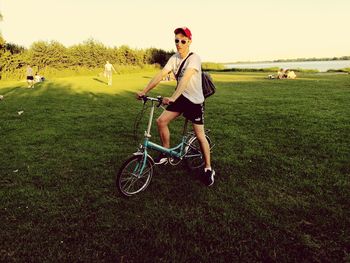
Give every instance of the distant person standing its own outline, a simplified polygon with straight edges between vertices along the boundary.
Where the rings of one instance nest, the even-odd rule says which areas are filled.
[[[27,66],[26,75],[27,76],[26,79],[27,77],[28,88],[34,88],[34,81],[33,70],[30,65]]]
[[[284,78],[284,69],[282,68],[280,68],[277,73],[277,79],[280,79]]]
[[[108,81],[108,85],[111,86],[112,84],[112,69],[116,74],[116,71],[112,64],[109,63],[109,61],[106,61],[105,68],[105,76],[106,76]]]

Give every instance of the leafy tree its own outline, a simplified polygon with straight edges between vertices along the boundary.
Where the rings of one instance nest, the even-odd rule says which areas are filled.
[[[70,65],[79,66],[85,66],[89,68],[102,67],[110,56],[110,52],[108,50],[103,44],[92,39],[90,39],[81,44],[75,45],[69,48],[68,53]]]
[[[6,43],[5,45],[5,49],[9,51],[12,55],[22,53],[25,51],[25,47],[12,43]]]
[[[165,65],[168,60],[174,53],[173,51],[169,52],[164,51],[164,50],[153,48],[147,50],[147,54],[148,59],[146,62],[146,63],[153,64],[158,64],[162,66],[162,67],[165,66]]]
[[[3,70],[5,65],[6,65],[8,58],[11,54],[11,53],[6,50],[6,44],[5,40],[0,33],[0,79],[2,78],[1,74]]]
[[[132,51],[129,46],[125,45],[123,45],[117,49],[117,63],[123,65],[129,64],[133,64]]]
[[[146,64],[157,64],[164,66],[166,62],[174,52],[169,52],[159,49],[152,48],[150,49],[133,49],[126,45],[118,47],[107,47],[103,44],[93,39],[89,39],[83,43],[72,46],[68,48],[56,41],[46,42],[48,41],[40,41],[34,42],[28,50],[19,45],[12,43],[6,43],[0,32],[0,79],[3,73],[8,77],[18,77],[24,74],[23,68],[25,64],[30,64],[37,67],[40,72],[43,68],[54,69],[58,69],[74,67],[78,66],[84,68],[101,68],[107,60],[114,64],[125,65],[133,65],[142,66]]]
[[[44,67],[47,64],[48,56],[47,56],[49,48],[48,47],[49,43],[44,41],[37,41],[39,42],[34,42],[31,46],[29,50],[29,62],[30,64],[38,66],[39,69]]]
[[[53,66],[51,67],[61,68],[66,64],[68,59],[66,49],[63,45],[56,41],[47,42],[43,41],[37,41],[32,44],[29,50],[29,62],[34,65],[38,67],[38,71],[39,70],[47,66]]]

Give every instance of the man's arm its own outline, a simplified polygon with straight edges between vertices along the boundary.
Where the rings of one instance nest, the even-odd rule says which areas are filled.
[[[187,87],[188,83],[191,78],[197,71],[197,70],[193,68],[189,68],[184,72],[184,76],[181,79],[175,91],[172,96],[168,98],[164,98],[163,101],[164,104],[168,104],[175,101],[183,92]]]
[[[159,84],[159,83],[170,71],[167,70],[163,68],[162,70],[158,72],[148,84],[143,90],[143,91],[137,93],[137,96],[140,97],[145,95],[151,90]]]

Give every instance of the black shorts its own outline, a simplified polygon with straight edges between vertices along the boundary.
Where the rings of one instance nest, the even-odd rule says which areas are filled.
[[[203,125],[204,123],[204,102],[200,104],[195,104],[188,99],[182,95],[175,101],[175,102],[168,106],[166,110],[173,112],[178,112],[182,114],[186,118],[193,122],[191,123]]]
[[[34,80],[34,77],[32,76],[27,76],[27,80]]]

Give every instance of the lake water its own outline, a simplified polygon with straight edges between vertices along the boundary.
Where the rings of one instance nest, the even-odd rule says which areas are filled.
[[[321,72],[325,72],[330,69],[335,69],[350,68],[350,60],[336,60],[334,61],[316,61],[294,62],[277,62],[255,63],[241,63],[225,64],[226,69],[227,68],[252,68],[257,69],[275,67],[287,69],[315,69],[320,71]]]

